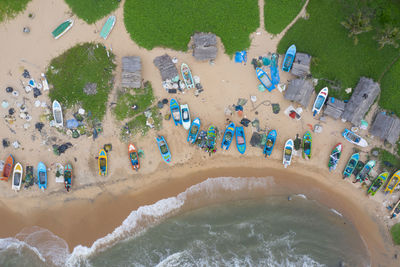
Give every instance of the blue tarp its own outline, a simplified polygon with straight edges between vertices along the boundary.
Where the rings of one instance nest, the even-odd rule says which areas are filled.
[[[235,62],[238,63],[246,63],[247,61],[247,52],[245,51],[239,51],[235,53]]]
[[[66,125],[68,129],[73,129],[77,128],[80,124],[76,119],[71,119],[66,121]]]

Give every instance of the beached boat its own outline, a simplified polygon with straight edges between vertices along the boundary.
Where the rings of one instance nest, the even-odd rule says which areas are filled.
[[[400,181],[400,170],[399,170],[395,172],[390,179],[384,191],[386,195],[388,193],[392,194],[395,189],[398,185]]]
[[[342,149],[343,147],[341,143],[338,143],[332,151],[330,155],[328,166],[329,167],[329,171],[331,171],[335,170],[340,159],[341,153],[342,153]]]
[[[139,160],[139,158],[138,151],[134,145],[135,144],[130,143],[128,146],[128,148],[129,158],[131,163],[132,169],[138,171],[140,167]]]
[[[47,79],[44,73],[41,73],[42,79],[42,86],[44,91],[48,91],[49,89],[49,87]]]
[[[16,191],[19,191],[21,187],[23,175],[23,168],[21,164],[19,163],[17,163],[14,168],[12,182],[12,189]]]
[[[235,125],[233,122],[229,122],[231,123],[226,127],[221,145],[221,148],[227,150],[228,150],[230,146],[234,136],[235,132]]]
[[[55,39],[57,39],[59,38],[67,32],[73,25],[74,21],[72,19],[68,19],[60,24],[55,30],[53,30],[52,34]]]
[[[14,159],[12,155],[10,154],[7,158],[4,165],[2,175],[1,180],[8,181],[8,179],[10,176],[13,170],[14,163]]]
[[[108,167],[108,163],[107,154],[105,150],[103,149],[102,148],[99,152],[98,161],[99,175],[101,176],[105,176],[107,175]]]
[[[270,71],[272,84],[276,85],[279,84],[280,80],[279,71],[278,60],[279,62],[279,56],[277,53],[273,53],[271,57]]]
[[[52,105],[53,115],[56,127],[63,127],[63,118],[62,109],[60,103],[56,100],[54,100]]]
[[[343,179],[344,179],[350,176],[353,172],[355,168],[356,167],[359,160],[359,153],[354,153],[350,158],[344,169],[343,174]]]
[[[312,110],[313,116],[315,116],[320,113],[321,110],[328,96],[328,87],[325,87],[320,91],[315,100]]]
[[[246,149],[246,143],[244,129],[242,126],[237,126],[236,128],[235,126],[236,142],[237,148],[239,152],[239,153],[244,154]]]
[[[171,161],[171,154],[168,147],[167,143],[163,136],[158,136],[156,139],[157,144],[163,160],[167,163],[170,163]]]
[[[361,182],[365,181],[366,178],[369,173],[374,167],[377,161],[371,160],[366,163],[363,168],[358,174],[355,181],[356,182],[360,181]]]
[[[311,155],[312,141],[312,137],[311,132],[308,131],[304,134],[303,139],[303,153],[302,151],[303,158],[307,159],[311,159]]]
[[[196,140],[200,130],[201,122],[199,118],[195,118],[192,122],[190,126],[190,127],[187,140],[190,144],[193,144]]]
[[[214,152],[216,141],[216,127],[212,125],[208,128],[207,135],[207,145],[209,152]]]
[[[35,183],[33,170],[33,166],[26,166],[25,178],[24,187],[25,188],[27,189],[28,188],[34,184]]]
[[[368,145],[367,141],[350,130],[346,128],[345,129],[342,133],[342,136],[348,141],[353,144],[357,145],[361,147],[367,147]]]
[[[64,168],[64,184],[65,188],[67,191],[68,192],[71,190],[72,186],[72,181],[73,175],[72,170],[72,166],[69,162]]]
[[[190,112],[187,104],[182,104],[184,105],[180,105],[181,114],[182,120],[182,124],[184,129],[188,130],[190,129],[191,121],[190,116]]]
[[[105,41],[112,30],[114,26],[116,21],[116,17],[112,15],[113,16],[108,17],[108,18],[103,27],[100,33],[100,35]]]
[[[264,87],[270,92],[274,89],[275,89],[275,85],[273,84],[271,79],[270,78],[264,70],[260,68],[256,68],[256,73],[257,77]]]
[[[383,172],[373,181],[367,191],[367,194],[371,194],[373,197],[376,193],[384,184],[389,175],[389,172]]]
[[[390,219],[397,217],[397,216],[400,212],[400,199],[393,205],[387,208],[391,210],[390,215]]]
[[[176,126],[180,124],[182,124],[181,113],[180,107],[178,101],[172,98],[170,102],[170,107],[172,118],[173,119]]]
[[[269,157],[271,154],[275,144],[277,136],[277,134],[276,130],[270,130],[267,136],[267,140],[263,150],[263,153],[265,157]]]
[[[294,143],[292,139],[288,139],[290,140],[287,140],[284,147],[283,156],[283,164],[286,169],[291,163],[293,153]]]
[[[47,169],[44,163],[43,162],[39,162],[37,168],[37,173],[38,185],[39,189],[46,189],[47,187]]]
[[[286,72],[289,72],[291,68],[295,58],[296,52],[296,47],[293,43],[288,49],[285,55],[282,67],[282,70]]]
[[[190,70],[187,64],[183,63],[182,62],[181,69],[181,73],[187,89],[190,89],[195,87],[195,84]]]

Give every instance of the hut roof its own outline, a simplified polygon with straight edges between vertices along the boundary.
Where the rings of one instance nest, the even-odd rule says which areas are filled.
[[[194,47],[193,52],[193,56],[198,60],[211,60],[216,58],[217,53],[217,49],[216,45],[217,45],[216,35],[211,33],[195,33],[193,37],[193,45]]]
[[[296,54],[292,67],[291,71],[293,75],[295,75],[299,77],[304,77],[310,74],[310,70],[311,56],[307,54],[303,53],[296,53]]]
[[[311,94],[313,93],[314,89],[312,82],[308,80],[296,79],[290,82],[285,92],[285,99],[292,101],[299,102],[302,106],[307,107],[310,101]]]
[[[345,108],[346,103],[345,105],[344,101],[343,101],[336,99],[332,102],[332,98],[330,96],[327,101],[327,106],[324,111],[324,115],[326,115],[336,119],[340,118]]]
[[[361,77],[349,101],[346,105],[345,109],[342,115],[342,118],[352,123],[353,125],[358,126],[361,124],[361,121],[373,103],[380,92],[380,88],[379,84],[373,81],[371,78]]]
[[[140,88],[141,86],[142,80],[141,67],[142,69],[141,61],[140,57],[136,56],[131,56],[127,57],[123,57],[122,60],[122,75],[121,86],[127,88]]]
[[[396,143],[399,138],[400,134],[400,119],[394,116],[389,116],[384,113],[385,112],[381,112],[379,113],[378,113],[374,121],[370,130],[371,134],[380,138],[383,140],[386,140],[393,145]]]
[[[155,65],[159,70],[161,74],[162,80],[164,81],[168,79],[173,80],[177,78],[177,76],[179,80],[179,76],[178,71],[175,65],[172,61],[171,57],[167,54],[155,58],[153,62]]]

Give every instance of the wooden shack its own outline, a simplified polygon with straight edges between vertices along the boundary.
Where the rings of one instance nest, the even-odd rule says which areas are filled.
[[[339,119],[342,115],[344,111],[346,103],[343,101],[335,98],[329,97],[326,103],[326,107],[323,113],[324,115],[329,116],[335,119]]]
[[[310,71],[311,57],[310,55],[303,53],[296,53],[296,55],[292,66],[291,73],[299,77],[305,77],[309,75],[310,75]]]
[[[193,37],[193,55],[196,59],[197,60],[201,61],[208,60],[213,60],[216,58],[217,52],[217,44],[216,35],[211,33],[195,33]]]
[[[142,78],[141,68],[142,69],[141,61],[140,57],[136,56],[129,56],[127,57],[123,57],[122,60],[122,73],[121,86],[124,88],[141,88]]]
[[[158,69],[159,69],[162,79],[162,81],[169,80],[173,81],[177,81],[179,80],[179,76],[178,71],[175,64],[172,61],[171,57],[167,54],[154,58],[153,62]]]
[[[308,107],[312,93],[313,93],[314,89],[312,82],[310,80],[297,79],[290,81],[290,82],[287,89],[285,90],[285,94],[284,98],[291,101],[297,102],[303,106],[304,107]]]
[[[394,116],[390,116],[388,115],[384,112],[379,112],[376,116],[371,127],[369,131],[373,136],[376,136],[383,140],[385,140],[391,144],[394,146],[399,139],[400,133],[400,120],[398,117]]]

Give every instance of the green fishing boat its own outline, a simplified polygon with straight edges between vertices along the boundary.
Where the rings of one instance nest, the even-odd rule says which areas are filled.
[[[53,37],[56,39],[60,38],[60,37],[68,31],[73,25],[74,21],[72,19],[68,19],[59,25],[52,33]]]
[[[389,175],[389,172],[383,172],[385,173],[381,173],[372,183],[369,188],[367,192],[367,194],[372,194],[370,195],[374,196],[378,190],[382,187]]]
[[[105,41],[112,30],[114,26],[116,21],[116,17],[114,16],[110,16],[105,23],[100,33],[100,35]]]

